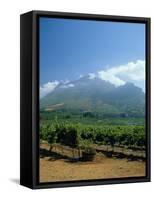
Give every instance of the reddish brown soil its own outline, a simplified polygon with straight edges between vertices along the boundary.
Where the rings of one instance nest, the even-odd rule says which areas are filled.
[[[94,161],[88,162],[72,162],[68,159],[64,157],[48,151],[49,150],[49,146],[47,144],[43,144],[39,147],[45,152],[41,154],[40,159],[40,182],[48,182],[76,180],[98,179],[109,178],[133,177],[141,176],[145,176],[145,162],[143,161],[129,161],[126,159],[109,158],[105,157],[102,153],[97,154],[95,157]]]

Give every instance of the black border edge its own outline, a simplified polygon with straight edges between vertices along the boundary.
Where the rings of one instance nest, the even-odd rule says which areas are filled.
[[[147,156],[146,165],[147,163],[146,170],[146,176],[150,183],[151,179],[151,20],[149,17],[146,22],[146,124],[147,138],[146,143],[147,141],[147,145],[146,158]]]
[[[32,86],[32,121],[33,139],[32,153],[33,157],[33,188],[35,188],[35,187],[39,182],[38,177],[39,179],[38,169],[37,171],[39,164],[38,160],[39,156],[39,148],[38,150],[39,144],[39,138],[37,132],[38,134],[39,127],[38,129],[39,119],[38,107],[39,105],[39,85],[38,80],[39,82],[39,77],[38,62],[37,58],[39,47],[38,49],[37,38],[38,38],[37,33],[38,33],[37,28],[38,27],[37,22],[37,18],[33,11],[32,21],[33,19],[33,23],[32,38],[33,36],[32,45],[32,54],[33,52],[32,63],[33,67],[32,68],[32,81],[33,79]]]
[[[33,132],[32,141],[32,183],[29,187],[34,189],[49,188],[53,188],[81,186],[101,185],[110,184],[133,183],[143,182],[147,182],[151,181],[151,162],[150,158],[151,156],[150,133],[150,120],[151,118],[150,113],[151,105],[150,98],[151,94],[150,89],[151,91],[150,84],[150,61],[151,57],[150,52],[150,28],[151,20],[150,18],[136,17],[121,16],[105,15],[96,15],[92,14],[74,13],[61,12],[41,11],[31,11],[32,15],[32,56],[32,95],[32,128]],[[37,133],[38,132],[39,120],[38,105],[39,107],[39,74],[38,65],[39,61],[38,58],[39,54],[38,37],[39,36],[38,32],[38,17],[42,16],[57,18],[74,19],[78,19],[108,21],[126,22],[137,23],[146,23],[146,92],[147,90],[146,99],[146,113],[147,121],[146,119],[147,141],[147,153],[146,151],[147,157],[146,176],[142,177],[137,177],[121,178],[113,179],[91,180],[67,181],[63,182],[53,182],[39,183],[39,148],[38,150],[39,144],[39,137]],[[27,14],[22,14],[25,15]]]
[[[98,14],[80,13],[64,12],[52,11],[48,11],[34,10],[32,11],[34,15],[37,15],[45,17],[61,18],[70,19],[78,19],[91,20],[110,21],[125,22],[142,23],[144,23],[151,19],[148,17],[142,17],[130,16],[112,15]]]
[[[32,104],[32,51],[32,34],[31,34],[33,26],[32,25],[32,12],[22,15],[20,15],[20,184],[24,186],[26,186],[32,188],[32,176],[33,172],[32,157],[32,122],[31,118],[32,118],[31,112]]]

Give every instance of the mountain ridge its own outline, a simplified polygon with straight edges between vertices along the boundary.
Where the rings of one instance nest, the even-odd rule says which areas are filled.
[[[83,111],[96,112],[100,113],[101,112],[107,114],[121,113],[125,113],[129,115],[133,113],[138,116],[145,116],[145,95],[142,90],[142,89],[136,86],[132,83],[127,82],[127,83],[121,86],[117,87],[109,82],[100,79],[96,77],[92,79],[86,76],[76,80],[66,83],[59,84],[54,91],[48,94],[40,100],[41,109],[45,109],[46,107],[58,104],[64,105],[59,109],[64,109],[79,110]]]

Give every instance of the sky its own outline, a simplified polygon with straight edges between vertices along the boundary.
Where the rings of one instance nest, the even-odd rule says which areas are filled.
[[[70,85],[70,81],[78,79],[83,76],[88,75],[90,79],[97,77],[110,82],[116,86],[124,85],[127,82],[132,82],[144,91],[145,87],[145,24],[99,21],[68,19],[61,19],[40,17],[40,39],[39,57],[40,71],[40,95],[43,96],[52,91],[61,83]]]

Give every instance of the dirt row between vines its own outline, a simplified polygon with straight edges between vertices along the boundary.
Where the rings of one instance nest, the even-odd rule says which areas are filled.
[[[74,162],[67,158],[72,157],[72,152],[68,150],[67,152],[63,148],[63,150],[59,148],[52,152],[49,151],[49,145],[47,144],[41,144],[40,147],[40,182],[48,182],[76,180],[100,179],[110,178],[114,178],[131,177],[145,176],[145,162],[143,161],[129,161],[129,160],[125,158],[121,159],[115,158],[109,158],[104,155],[101,153],[97,153],[95,157],[94,161],[89,162],[85,162],[77,161],[79,162]],[[61,155],[61,151],[65,151],[64,154],[66,155]]]

